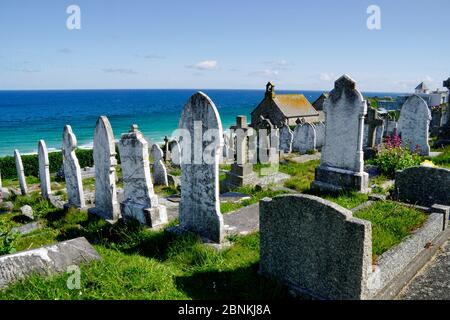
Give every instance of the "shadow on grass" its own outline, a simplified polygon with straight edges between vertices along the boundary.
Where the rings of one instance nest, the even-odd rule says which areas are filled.
[[[190,275],[177,277],[175,281],[177,288],[193,299],[216,300],[232,299],[235,300],[271,300],[286,299],[290,298],[287,289],[279,283],[261,276],[258,273],[259,263],[255,263],[247,267],[243,267],[228,271],[207,271],[195,272]]]

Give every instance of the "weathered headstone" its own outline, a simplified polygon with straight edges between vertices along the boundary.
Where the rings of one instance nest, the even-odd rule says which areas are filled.
[[[39,171],[40,185],[41,193],[43,198],[49,199],[51,192],[51,182],[50,177],[49,164],[48,151],[44,140],[40,140],[38,146]]]
[[[390,120],[386,120],[385,127],[385,136],[389,136],[393,135],[394,132],[397,128],[398,130],[398,122]]]
[[[383,120],[381,119],[380,118],[378,113],[376,109],[375,109],[371,107],[367,109],[367,115],[364,122],[367,127],[367,140],[366,147],[374,149],[376,145],[376,128],[383,125]]]
[[[181,199],[179,209],[180,228],[194,232],[218,244],[224,240],[224,229],[223,218],[220,212],[219,185],[219,165],[221,148],[223,144],[223,132],[219,114],[212,100],[202,92],[198,92],[191,97],[185,106],[180,119],[179,128],[188,132],[191,137],[190,141],[184,139],[180,141],[183,151],[186,155],[183,159],[181,166]]]
[[[356,190],[360,192],[368,192],[368,174],[364,172],[363,149],[362,151],[364,118],[367,108],[366,102],[363,98],[362,94],[357,90],[355,81],[348,76],[345,75],[335,82],[335,87],[324,104],[326,132],[325,144],[322,149],[321,162],[320,166],[316,169],[315,178],[311,186],[314,189],[325,191]]]
[[[176,140],[172,140],[169,144],[169,148],[171,155],[172,166],[173,165],[178,167],[179,165],[180,167],[181,159],[181,148],[179,142]]]
[[[285,124],[280,128],[279,132],[280,136],[280,151],[282,151],[287,154],[292,152],[293,134],[292,130],[290,128],[287,124]]]
[[[155,185],[159,185],[168,186],[168,183],[167,170],[163,162],[164,153],[158,144],[153,144],[151,150],[151,154],[154,161],[153,168],[153,181]]]
[[[171,154],[169,144],[169,139],[166,135],[164,138],[164,143],[163,158],[166,163],[170,161],[171,159]]]
[[[306,293],[316,298],[327,299],[366,299],[369,295],[368,286],[372,270],[372,250],[371,227],[370,222],[354,218],[349,210],[343,208],[338,205],[318,197],[300,194],[296,195],[279,196],[272,199],[263,199],[260,203],[260,271],[262,275],[277,279],[287,285],[297,293]]]
[[[0,288],[5,288],[13,282],[24,279],[29,276],[36,274],[44,276],[49,276],[54,274],[67,272],[68,268],[101,259],[100,255],[96,251],[85,238],[77,238],[71,240],[31,250],[3,256],[0,257]]]
[[[418,205],[430,207],[435,204],[445,205],[450,206],[450,169],[426,167],[421,167],[412,167],[396,172],[395,187],[395,192],[396,196],[400,201]]]
[[[253,129],[248,127],[247,122],[245,116],[238,116],[236,120],[236,126],[231,127],[231,130],[233,130],[236,138],[235,145],[236,154],[236,158],[234,162],[231,167],[231,170],[226,173],[226,177],[225,182],[226,187],[230,189],[254,183],[257,175],[253,171],[253,164],[249,162],[248,156],[249,152],[248,147],[248,136],[249,130],[252,131]]]
[[[115,221],[119,219],[120,215],[120,207],[117,199],[116,176],[116,170],[115,166],[117,165],[115,143],[114,136],[111,125],[106,116],[100,116],[97,120],[94,137],[94,146],[93,153],[95,168],[95,207],[90,209],[89,212],[105,219]]]
[[[68,200],[66,207],[74,207],[81,208],[85,207],[85,203],[84,194],[81,175],[81,171],[80,167],[75,151],[77,147],[77,140],[74,134],[70,125],[66,125],[64,128],[62,148],[64,172],[64,176],[66,185]]]
[[[383,141],[383,138],[385,129],[384,120],[383,123],[380,125],[376,127],[375,140],[375,144],[377,145],[381,145]]]
[[[316,148],[321,149],[325,143],[325,124],[322,122],[318,122],[320,123],[315,124],[316,138]]]
[[[300,154],[304,154],[310,151],[316,151],[316,134],[315,127],[309,123],[305,123],[301,125],[297,125],[294,131],[293,146],[293,151],[299,152]]]
[[[158,197],[154,192],[151,176],[150,169],[148,149],[148,144],[141,133],[138,129],[137,125],[133,125],[129,133],[123,134],[119,143],[119,149],[123,176],[124,190],[124,199],[121,205],[122,216],[125,220],[130,219],[134,219],[143,224],[155,227],[167,223],[167,218],[166,207],[159,204]]]
[[[424,156],[428,156],[430,152],[430,148],[428,140],[429,138],[429,126],[431,119],[431,113],[424,99],[417,95],[413,95],[407,99],[401,110],[398,128],[399,134],[401,137],[403,146],[408,146],[412,152],[413,151],[420,150],[420,154]]]
[[[23,195],[27,195],[28,191],[24,169],[20,152],[16,149],[15,151],[14,149],[14,154],[16,169],[18,177],[21,193]]]

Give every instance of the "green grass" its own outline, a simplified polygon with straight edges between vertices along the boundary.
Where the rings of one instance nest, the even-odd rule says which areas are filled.
[[[365,202],[368,201],[368,196],[367,194],[363,194],[356,192],[352,191],[354,192],[344,192],[332,194],[333,193],[327,194],[323,194],[319,196],[327,200],[335,203],[347,209],[352,209]]]
[[[435,164],[439,166],[439,167],[450,168],[450,146],[446,146],[446,147],[434,150],[437,151],[442,152],[442,154],[436,157],[425,157],[424,159],[430,160]]]
[[[84,236],[91,242],[102,257],[101,261],[81,266],[81,288],[77,290],[69,290],[66,285],[70,274],[63,274],[47,278],[34,276],[19,282],[0,292],[0,299],[168,299],[274,299],[287,297],[287,293],[279,284],[261,277],[257,274],[259,258],[259,234],[253,234],[245,237],[237,236],[230,238],[235,244],[230,248],[220,251],[204,246],[195,235],[176,237],[164,231],[155,231],[145,230],[134,225],[125,225],[120,222],[112,226],[85,215],[73,216],[75,212],[69,212],[51,220],[49,225],[65,225],[67,230],[73,222],[71,233],[56,231],[57,236],[46,228],[31,236],[21,239],[20,248],[28,247],[30,241],[37,241],[39,234],[43,237],[47,236],[49,243],[79,236]]]
[[[288,174],[293,177],[284,182],[285,187],[295,190],[299,192],[304,192],[310,189],[310,184],[314,179],[315,169],[320,165],[320,160],[314,160],[304,163],[297,163],[289,160],[285,163],[281,163],[279,168],[280,172]]]
[[[165,197],[171,196],[172,195],[179,194],[179,191],[174,186],[170,185],[168,186],[154,186],[154,192],[160,196]]]
[[[235,211],[241,208],[254,204],[258,202],[262,199],[266,197],[272,198],[279,195],[286,194],[287,192],[282,190],[278,190],[274,191],[269,189],[265,189],[257,191],[254,187],[250,186],[243,186],[232,191],[245,194],[251,197],[250,199],[245,199],[240,202],[236,203],[227,202],[221,203],[221,213],[226,214],[230,212]]]
[[[394,246],[398,244],[413,231],[422,226],[427,219],[427,215],[421,211],[392,202],[388,201],[378,201],[371,206],[358,211],[354,215],[355,217],[370,221],[372,224],[372,242],[373,260],[376,261],[379,256]]]

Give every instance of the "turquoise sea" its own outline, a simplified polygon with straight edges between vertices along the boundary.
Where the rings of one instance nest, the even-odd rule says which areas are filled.
[[[19,149],[22,154],[37,152],[38,139],[45,139],[49,150],[60,149],[63,129],[64,125],[70,124],[78,140],[79,147],[88,148],[92,146],[93,135],[97,118],[101,115],[106,115],[112,124],[115,137],[119,139],[121,134],[128,131],[132,124],[137,124],[146,137],[153,142],[162,142],[165,135],[170,135],[177,128],[182,109],[189,97],[198,90],[194,89],[185,89],[181,90],[80,90],[36,91],[0,91],[0,156],[13,155],[13,149]],[[264,97],[264,90],[200,90],[207,94],[214,102],[218,108],[224,129],[228,128],[235,122],[236,115],[247,115],[250,119],[250,113]],[[277,91],[277,93],[303,93],[312,102],[319,97],[322,92],[316,91]],[[365,96],[397,96],[392,93],[366,93]]]

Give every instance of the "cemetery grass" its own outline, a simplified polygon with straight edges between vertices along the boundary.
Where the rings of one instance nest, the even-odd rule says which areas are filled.
[[[427,157],[424,159],[430,160],[435,164],[441,167],[447,168],[450,169],[450,146],[445,146],[447,147],[437,149],[434,151],[438,151],[443,153],[442,154],[436,157]]]
[[[427,215],[419,210],[390,201],[378,201],[369,207],[360,210],[354,213],[355,217],[372,222],[372,245],[373,259],[375,263],[379,256],[401,242],[401,241],[415,230],[423,226],[427,219]]]
[[[63,274],[47,278],[34,276],[19,282],[0,292],[0,299],[165,299],[279,299],[288,297],[286,290],[279,284],[261,277],[257,274],[259,259],[259,234],[229,237],[235,245],[222,251],[217,251],[201,244],[199,238],[193,235],[177,237],[163,230],[155,231],[145,229],[135,224],[124,224],[120,222],[112,225],[86,212],[72,209],[66,212],[53,207],[36,194],[29,197],[15,197],[15,212],[0,216],[0,225],[7,229],[22,224],[15,220],[20,205],[27,204],[33,207],[36,219],[42,224],[44,228],[13,240],[11,252],[36,248],[45,245],[78,237],[83,236],[92,244],[102,257],[102,261],[95,262],[81,267],[81,288],[77,290],[69,290],[66,285],[70,274]],[[174,221],[168,227],[175,225],[178,221]]]

